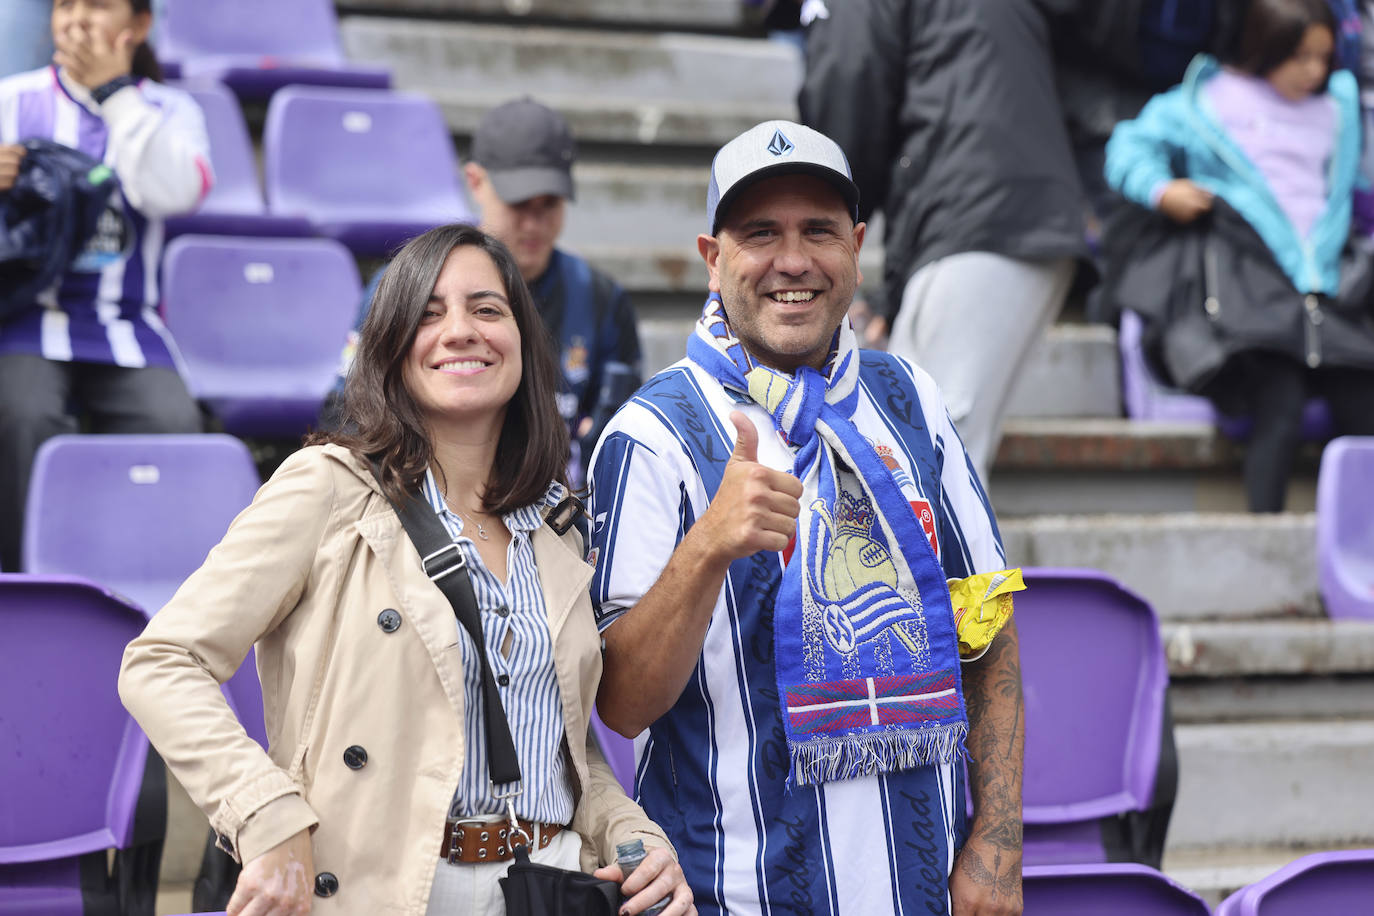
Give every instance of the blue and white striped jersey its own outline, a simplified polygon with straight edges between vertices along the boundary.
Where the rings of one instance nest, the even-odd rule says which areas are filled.
[[[192,210],[213,184],[204,118],[194,100],[183,91],[148,80],[117,93],[98,107],[83,88],[60,80],[57,70],[50,67],[0,79],[0,143],[9,144],[42,137],[81,151],[112,166],[120,183],[94,234],[59,284],[43,293],[33,306],[0,325],[0,354],[25,353],[60,361],[80,361],[132,367],[155,366],[174,367],[179,360],[159,314],[158,269],[163,240],[163,216]]]
[[[525,507],[503,516],[512,537],[507,554],[507,580],[504,586],[486,566],[471,539],[463,533],[464,520],[448,508],[431,471],[427,470],[421,491],[465,557],[478,606],[490,664],[498,684],[521,769],[523,791],[514,801],[517,815],[528,820],[568,825],[572,818],[574,806],[570,777],[562,748],[565,729],[546,608],[530,534],[544,523],[544,511],[556,504],[566,495],[562,484],[552,483],[542,503]],[[449,817],[500,814],[505,810],[493,795],[489,778],[480,666],[474,642],[455,617],[462,653],[464,673],[466,755],[461,779],[450,808]],[[509,657],[500,651],[510,638]]]
[[[960,765],[936,766],[815,786],[787,786],[788,751],[779,709],[774,661],[773,607],[783,568],[782,554],[759,553],[733,563],[714,610],[694,676],[673,708],[636,740],[638,800],[671,837],[702,913],[827,914],[846,916],[948,912],[947,880],[965,827],[964,781]],[[651,379],[613,418],[593,460],[593,598],[603,631],[651,588],[690,525],[704,512],[734,445],[731,410],[743,410],[760,432],[759,461],[789,471],[793,457],[763,409],[726,391],[699,367],[686,359]],[[864,352],[855,418],[912,505],[948,577],[962,577],[1006,566],[992,510],[930,377],[891,354]]]

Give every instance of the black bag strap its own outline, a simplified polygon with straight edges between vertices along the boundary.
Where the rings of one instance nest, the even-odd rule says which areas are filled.
[[[425,573],[438,587],[452,605],[455,615],[474,642],[480,662],[489,776],[493,786],[521,782],[521,770],[506,716],[498,693],[488,657],[475,595],[467,569],[465,557],[429,504],[416,492],[410,492],[403,503],[398,504],[388,497],[410,539],[419,553]],[[372,461],[372,470],[379,483],[383,481],[379,466]]]

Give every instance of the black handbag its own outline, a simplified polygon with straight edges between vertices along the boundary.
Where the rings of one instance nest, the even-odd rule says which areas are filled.
[[[480,661],[489,775],[495,796],[505,802],[511,825],[514,858],[506,877],[499,879],[509,916],[615,916],[620,900],[619,885],[582,872],[533,863],[528,852],[529,837],[519,828],[512,800],[520,794],[521,773],[509,726],[489,663],[476,600],[463,555],[428,504],[411,492],[403,504],[392,503],[402,524],[421,557],[425,573],[438,586],[453,607],[456,617],[474,641]],[[577,516],[577,504],[571,497],[549,514],[548,524],[560,535],[566,532],[572,521],[556,521]],[[496,785],[516,784],[514,793],[496,793]],[[380,482],[381,476],[374,463],[373,470]]]

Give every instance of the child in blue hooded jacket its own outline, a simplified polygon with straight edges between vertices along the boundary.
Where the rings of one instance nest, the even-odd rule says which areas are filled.
[[[1226,404],[1255,418],[1243,473],[1251,511],[1281,511],[1298,442],[1304,402],[1311,393],[1326,397],[1340,433],[1374,435],[1374,348],[1323,347],[1323,322],[1333,318],[1361,330],[1374,326],[1368,311],[1351,315],[1333,302],[1341,286],[1342,254],[1351,231],[1351,210],[1361,151],[1360,110],[1356,81],[1348,71],[1333,71],[1337,25],[1326,0],[1252,0],[1234,56],[1224,65],[1204,54],[1195,59],[1181,85],[1152,99],[1136,119],[1118,124],[1107,146],[1107,182],[1130,200],[1185,226],[1207,218],[1218,196],[1254,229],[1298,294],[1287,300],[1301,324],[1260,316],[1248,327],[1282,329],[1286,339],[1269,339],[1255,330],[1241,343],[1231,342],[1230,355],[1214,381],[1217,389],[1243,395]],[[1219,307],[1245,309],[1246,303],[1228,302]],[[1220,306],[1209,301],[1209,315]]]

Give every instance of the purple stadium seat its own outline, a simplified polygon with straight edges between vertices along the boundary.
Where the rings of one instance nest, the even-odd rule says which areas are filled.
[[[336,380],[340,356],[356,316],[361,286],[354,259],[342,245],[330,239],[260,239],[184,235],[167,246],[163,268],[163,292],[167,322],[185,362],[192,395],[208,403],[230,434],[251,436],[297,437],[316,421],[321,404]]]
[[[1341,437],[1331,441],[1322,453],[1317,485],[1317,544],[1320,589],[1329,617],[1374,620],[1374,437]]]
[[[288,83],[383,89],[390,87],[390,73],[384,69],[347,64],[339,44],[337,22],[332,0],[234,0],[230,3],[195,0],[167,0],[159,16],[158,53],[187,82],[217,81],[225,83],[241,98],[264,99]]]
[[[1325,916],[1329,914],[1361,914],[1370,912],[1374,901],[1374,849],[1316,853],[1298,859],[1259,881],[1240,889],[1224,900],[1216,910],[1216,916]]]
[[[105,849],[116,849],[116,868],[123,866],[122,857],[137,841],[134,820],[148,753],[148,740],[122,707],[114,685],[125,645],[141,632],[147,621],[145,613],[91,582],[72,577],[0,574],[0,706],[0,781],[4,799],[0,806],[0,912],[59,916],[83,914],[83,893],[107,908],[99,912],[122,912],[118,882],[106,868]]]
[[[248,448],[229,435],[201,435],[64,435],[47,440],[36,454],[30,488],[23,542],[25,570],[33,574],[83,576],[119,593],[152,613],[160,609],[224,534],[233,518],[252,500],[260,480]]]
[[[1142,347],[1143,321],[1135,311],[1123,310],[1118,338],[1122,369],[1123,396],[1127,417],[1140,421],[1213,424],[1230,439],[1243,439],[1248,436],[1252,423],[1248,418],[1220,415],[1209,399],[1165,386],[1154,377],[1146,361]],[[1312,399],[1305,405],[1302,428],[1304,438],[1316,440],[1328,437],[1333,429],[1328,407],[1323,399]]]
[[[277,93],[269,104],[263,138],[266,193],[270,213],[308,218],[318,234],[337,239],[359,254],[383,255],[431,227],[447,223],[476,222],[460,188],[458,162],[443,115],[433,101],[416,95],[374,91],[290,87]]]
[[[1202,899],[1154,869],[1138,864],[1115,863],[1090,865],[1028,866],[1023,870],[1024,916],[1202,916],[1209,916],[1209,908]]]
[[[1176,788],[1176,758],[1166,701],[1167,671],[1155,614],[1149,604],[1106,575],[1091,569],[1024,569],[1027,590],[1015,599],[1025,696],[1026,736],[1023,811],[1026,865],[1092,864],[1113,861],[1133,861],[1158,867]]]
[[[636,769],[634,742],[615,732],[602,722],[597,712],[593,710],[591,721],[591,728],[598,741],[604,756],[627,795],[634,798]]]
[[[313,233],[308,220],[268,215],[259,180],[251,141],[238,100],[220,83],[208,83],[202,86],[184,86],[201,108],[205,117],[216,184],[198,210],[192,214],[169,218],[166,222],[166,235],[168,239],[187,233],[201,233],[262,236],[307,236]]]

